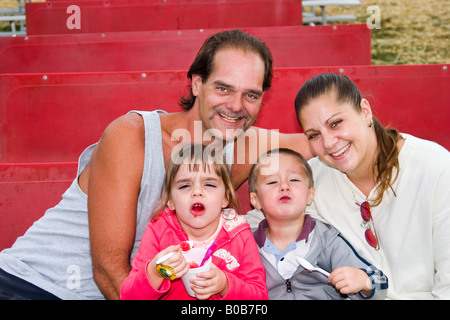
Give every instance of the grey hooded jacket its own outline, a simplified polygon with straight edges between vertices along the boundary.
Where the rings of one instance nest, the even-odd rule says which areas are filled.
[[[266,271],[266,280],[269,292],[269,299],[274,300],[293,300],[312,299],[316,300],[357,299],[385,299],[388,286],[388,279],[382,272],[359,256],[345,239],[341,237],[338,231],[333,227],[318,220],[313,219],[309,215],[305,215],[305,226],[308,225],[310,230],[303,230],[309,233],[314,229],[314,235],[312,238],[309,251],[304,258],[314,265],[319,267],[331,273],[334,269],[345,266],[350,266],[364,270],[368,275],[372,283],[372,294],[366,297],[361,293],[352,294],[347,296],[343,295],[329,283],[326,276],[318,272],[309,272],[300,265],[290,279],[284,279],[269,261],[262,255],[260,255]],[[259,224],[258,229],[254,232],[254,236],[260,250],[264,247],[266,236],[264,231],[268,226],[267,220],[262,220]]]

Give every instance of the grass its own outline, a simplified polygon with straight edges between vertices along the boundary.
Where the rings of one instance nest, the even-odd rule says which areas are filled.
[[[345,21],[341,23],[366,23],[371,14],[366,12],[369,5],[376,5],[380,8],[380,29],[372,29],[371,45],[372,49],[372,65],[421,64],[450,63],[450,58],[448,50],[450,46],[450,7],[447,0],[403,0],[399,1],[385,0],[360,0],[362,6],[356,7],[334,7],[326,10],[328,14],[353,14],[357,15],[357,21]]]
[[[362,6],[354,7],[327,7],[327,14],[353,14],[357,16],[357,21],[344,21],[335,23],[366,23],[371,14],[367,12],[367,8],[372,5],[378,6],[380,10],[380,29],[372,29],[372,65],[421,64],[450,63],[448,49],[450,45],[450,7],[447,0],[402,0],[398,1],[386,0],[360,0]],[[17,7],[17,0],[0,0],[0,8],[12,8]],[[0,25],[0,30],[11,30],[8,22]],[[45,0],[35,0],[32,2],[41,2]]]

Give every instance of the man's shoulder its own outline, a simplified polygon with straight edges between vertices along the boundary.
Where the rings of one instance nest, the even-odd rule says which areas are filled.
[[[113,120],[104,131],[95,149],[91,160],[95,160],[97,154],[102,160],[112,159],[116,159],[121,161],[128,160],[132,157],[138,156],[138,158],[143,160],[143,155],[145,147],[145,127],[142,119],[140,115],[132,113],[128,113]]]
[[[106,136],[121,135],[127,133],[131,134],[135,133],[136,134],[144,132],[144,122],[142,118],[139,114],[135,113],[127,113],[112,120],[105,129],[102,135],[102,139]]]

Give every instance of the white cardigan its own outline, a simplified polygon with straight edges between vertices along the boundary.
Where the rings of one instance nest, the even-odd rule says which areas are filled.
[[[313,203],[306,212],[319,219],[325,220],[339,230],[359,254],[371,262],[387,275],[389,280],[388,299],[430,299],[437,298],[450,299],[450,153],[444,148],[432,142],[420,139],[403,133],[406,140],[399,156],[400,173],[394,185],[396,197],[391,190],[385,192],[382,203],[376,207],[370,207],[381,248],[378,252],[367,244],[364,235],[365,230],[361,225],[362,220],[359,207],[355,202],[360,204],[367,199],[343,173],[324,164],[317,157],[308,161],[313,168],[316,190]],[[376,190],[372,190],[370,197]]]

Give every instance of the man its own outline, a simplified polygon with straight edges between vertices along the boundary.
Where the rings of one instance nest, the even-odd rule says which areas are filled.
[[[263,42],[239,30],[217,33],[205,41],[187,74],[192,83],[189,95],[181,99],[180,104],[184,110],[178,113],[132,112],[117,119],[109,125],[98,143],[85,150],[79,160],[79,174],[56,207],[48,210],[44,216],[28,230],[24,237],[18,239],[11,249],[7,249],[0,253],[0,298],[7,291],[16,298],[109,299],[117,299],[122,281],[129,275],[131,259],[137,251],[142,234],[151,216],[153,207],[159,198],[164,174],[164,164],[175,146],[185,142],[219,143],[234,159],[231,172],[233,184],[237,188],[247,179],[251,166],[260,154],[273,147],[291,146],[308,158],[312,156],[304,135],[271,134],[266,144],[251,145],[244,132],[251,132],[257,137],[266,137],[267,130],[252,127],[258,114],[264,92],[270,88],[272,76],[272,56]]]

